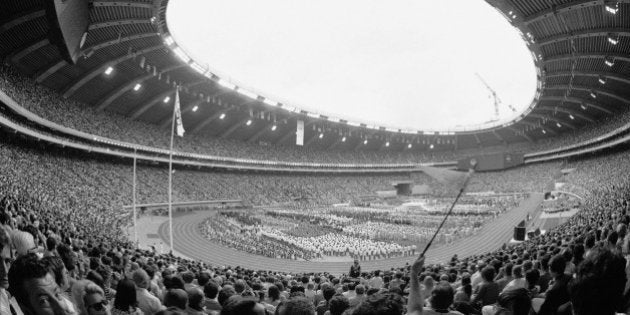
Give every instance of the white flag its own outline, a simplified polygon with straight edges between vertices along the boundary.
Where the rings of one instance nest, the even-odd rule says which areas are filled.
[[[305,145],[304,144],[304,121],[300,120],[297,121],[296,138],[296,145],[301,146]]]
[[[181,113],[180,104],[179,93],[177,89],[176,94],[175,103],[174,114],[176,121],[177,129],[177,135],[181,137],[183,137],[185,132],[183,125],[182,117]]]

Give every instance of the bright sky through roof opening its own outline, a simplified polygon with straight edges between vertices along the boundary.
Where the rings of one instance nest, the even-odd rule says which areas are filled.
[[[424,130],[445,130],[452,127],[481,124],[495,119],[494,102],[489,91],[475,74],[479,74],[497,93],[503,103],[499,108],[500,120],[511,119],[530,105],[536,91],[536,73],[531,54],[519,34],[499,12],[482,0],[419,1],[415,0],[382,1],[378,0],[309,1],[281,0],[171,0],[167,12],[168,27],[175,40],[194,60],[233,82],[270,98],[296,107],[355,121],[386,126]],[[512,112],[508,105],[515,107],[518,113]]]

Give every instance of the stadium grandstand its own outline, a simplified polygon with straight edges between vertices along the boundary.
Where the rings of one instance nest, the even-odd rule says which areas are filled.
[[[541,314],[609,315],[630,313],[630,110],[630,0],[485,0],[521,37],[533,61],[537,82],[533,100],[508,121],[495,121],[474,127],[412,130],[334,117],[287,103],[235,83],[187,54],[170,30],[167,17],[168,0],[1,0],[0,11],[0,315],[207,314]],[[440,93],[449,94],[455,87],[446,85]],[[481,79],[498,104],[496,93]]]

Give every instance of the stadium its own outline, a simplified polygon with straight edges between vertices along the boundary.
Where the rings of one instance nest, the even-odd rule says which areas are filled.
[[[227,76],[183,47],[166,13],[177,0],[3,0],[0,4],[0,254],[0,315],[39,314],[574,314],[630,314],[630,232],[630,145],[630,0],[478,0],[520,37],[537,80],[533,97],[519,109],[500,101],[498,92],[476,72],[479,94],[488,95],[497,115],[483,123],[436,128],[416,124],[409,128],[352,118],[314,105],[303,107]],[[432,92],[443,99],[462,90],[454,83]],[[483,105],[474,104],[459,111],[465,117]],[[439,105],[428,101],[418,106],[438,112]],[[463,43],[466,29],[448,38]],[[358,113],[371,106],[355,104],[349,109]],[[391,109],[398,116],[413,115]],[[499,110],[510,114],[499,120]]]

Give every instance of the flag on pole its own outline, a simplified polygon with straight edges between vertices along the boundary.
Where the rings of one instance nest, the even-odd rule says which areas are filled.
[[[297,121],[296,138],[296,145],[301,146],[305,145],[304,144],[304,121],[300,120]]]
[[[185,132],[183,125],[182,117],[181,112],[180,105],[179,92],[178,90],[176,91],[175,104],[174,113],[176,121],[177,129],[177,135],[181,137],[183,137]]]

